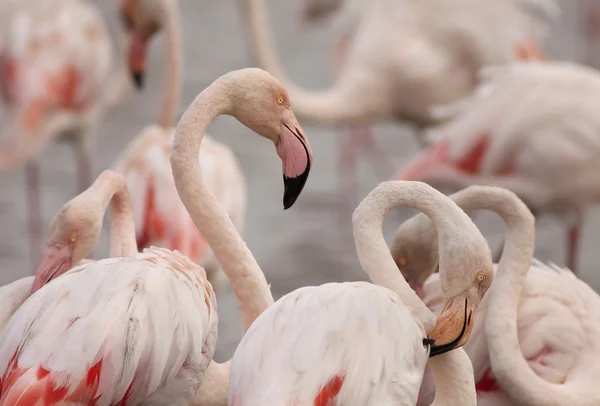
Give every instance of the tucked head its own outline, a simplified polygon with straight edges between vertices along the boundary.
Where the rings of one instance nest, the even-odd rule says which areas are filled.
[[[131,74],[137,87],[142,88],[143,86],[148,44],[154,36],[157,33],[163,28],[165,17],[165,0],[121,0],[120,9],[121,19],[124,26],[127,29],[129,38],[128,43],[128,63]]]
[[[53,219],[49,226],[44,257],[36,272],[31,291],[32,294],[51,280],[56,278],[66,272],[89,254],[100,236],[104,211],[97,203],[87,198],[86,191],[64,205]],[[99,215],[89,215],[93,213],[99,213]]]
[[[307,180],[312,164],[312,150],[303,130],[298,122],[292,109],[287,91],[275,78],[265,71],[257,68],[248,68],[228,73],[215,81],[214,86],[223,86],[232,96],[229,114],[233,115],[243,124],[264,137],[274,142],[277,153],[282,160],[284,184],[285,188],[283,202],[285,210],[291,207],[299,196]]]

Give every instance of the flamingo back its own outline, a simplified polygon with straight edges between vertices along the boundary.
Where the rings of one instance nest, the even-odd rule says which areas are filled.
[[[109,36],[100,12],[91,4],[77,0],[59,0],[50,2],[36,2],[34,7],[17,9],[7,23],[0,60],[0,94],[7,109],[0,131],[4,139],[2,158],[2,166],[11,167],[28,159],[37,153],[49,138],[66,135],[62,132],[81,130],[90,124],[102,104],[102,92],[110,73],[112,58]],[[66,124],[56,124],[60,117]]]
[[[309,406],[415,404],[429,351],[422,344],[426,335],[422,326],[417,323],[409,310],[394,293],[382,287],[364,282],[330,283],[315,287],[300,288],[283,297],[258,317],[244,336],[233,357],[231,366],[229,406],[246,406],[263,404]]]
[[[180,199],[176,190],[169,159],[171,150],[173,130],[169,128],[167,135],[161,127],[152,125],[146,127],[117,161],[115,169],[125,176],[132,199],[138,242],[138,246],[142,248],[154,245],[178,250],[191,258],[198,263],[202,262],[207,253],[208,245],[204,237],[200,234]],[[237,229],[241,234],[245,220],[246,192],[244,178],[240,168],[232,152],[226,146],[215,141],[208,136],[204,136],[199,158],[205,181],[226,210]]]
[[[29,296],[34,277],[30,277],[22,278],[4,286],[0,287],[0,302],[2,305],[0,308],[0,335],[1,335],[10,319],[15,312]]]
[[[0,404],[17,404],[17,399],[26,404],[93,404],[97,405],[154,404],[187,405],[200,385],[216,346],[217,320],[215,296],[200,267],[179,253],[153,248],[135,258],[111,258],[76,267],[39,290],[21,306],[9,323],[2,337],[0,349]]]

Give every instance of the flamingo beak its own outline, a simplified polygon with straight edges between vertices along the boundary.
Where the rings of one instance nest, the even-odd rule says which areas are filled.
[[[137,89],[142,89],[144,85],[145,65],[148,45],[138,32],[132,31],[130,35],[129,48],[129,69]]]
[[[309,176],[312,162],[312,151],[309,143],[296,119],[292,115],[292,118],[282,121],[282,131],[279,139],[276,145],[276,150],[282,161],[283,166],[284,192],[283,202],[284,210],[290,209],[301,193]]]
[[[430,344],[430,357],[436,356],[460,347],[465,344],[470,336],[474,323],[474,314],[476,310],[469,302],[465,293],[454,298],[448,302],[440,314],[438,318],[435,326],[429,334],[427,338]]]
[[[71,268],[72,258],[72,246],[68,244],[56,244],[47,248],[43,259],[35,274],[35,276],[31,290],[31,295],[53,279],[63,274]]]

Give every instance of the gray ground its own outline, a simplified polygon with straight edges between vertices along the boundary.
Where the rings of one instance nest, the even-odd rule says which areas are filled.
[[[351,235],[349,213],[340,215],[338,199],[337,152],[333,128],[304,125],[314,151],[314,167],[304,192],[294,207],[285,213],[282,208],[282,185],[279,161],[272,146],[253,135],[233,119],[220,117],[208,131],[232,147],[245,171],[249,188],[249,199],[246,241],[270,281],[275,298],[301,286],[321,284],[326,282],[365,279],[357,260]],[[234,0],[180,0],[183,13],[185,48],[185,81],[180,114],[194,97],[222,73],[250,65],[242,33],[242,21]],[[291,77],[300,85],[313,88],[323,87],[331,82],[330,52],[337,35],[331,25],[305,29],[296,21],[298,1],[269,1],[272,25],[279,51]],[[162,78],[162,39],[152,46],[148,75],[148,88],[141,94],[137,94],[122,108],[108,117],[98,131],[97,151],[94,157],[94,176],[110,164],[122,148],[154,117]],[[0,175],[0,270],[0,285],[30,274],[25,217],[24,178],[21,173]],[[73,196],[76,186],[72,152],[67,145],[52,145],[42,157],[44,217],[46,225],[63,203]],[[579,59],[581,54],[577,41],[578,10],[565,0],[563,17],[549,43],[552,56],[563,59]],[[240,336],[239,314],[231,292],[228,288],[219,297],[220,330],[218,360],[231,356]],[[377,138],[399,166],[418,150],[408,130],[388,123],[375,126]],[[581,255],[581,277],[598,289],[600,284],[595,263],[600,257],[597,248],[600,218],[595,211],[586,225]],[[537,258],[563,264],[563,233],[557,220],[545,218],[538,222]],[[476,220],[494,248],[502,241],[503,227],[493,216],[483,215]],[[379,182],[362,160],[360,178],[360,199]],[[412,212],[402,211],[389,216],[386,226],[387,234]],[[97,257],[104,256],[107,251],[107,232],[96,252]],[[111,17],[113,1],[95,0]]]

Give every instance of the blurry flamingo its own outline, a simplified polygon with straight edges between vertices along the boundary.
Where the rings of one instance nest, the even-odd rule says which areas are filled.
[[[388,118],[410,123],[420,129],[435,124],[438,120],[430,114],[430,107],[452,102],[470,94],[477,82],[477,73],[482,66],[505,64],[532,53],[540,54],[537,44],[545,28],[540,20],[525,12],[522,3],[534,3],[543,7],[550,17],[560,12],[552,0],[531,1],[527,0],[482,1],[478,0],[456,0],[451,2],[440,0],[411,1],[403,0],[349,1],[349,10],[343,34],[335,52],[338,75],[334,85],[323,91],[308,91],[292,84],[285,74],[279,62],[270,36],[266,7],[263,0],[244,0],[252,40],[258,64],[279,78],[289,90],[293,106],[299,118],[321,123],[360,125],[363,131],[366,124],[375,120]],[[375,143],[368,132],[358,137],[356,128],[347,147],[341,149],[340,174],[343,178],[355,172],[355,144],[365,146],[379,165],[386,161],[374,148]],[[349,178],[341,181],[345,188],[350,182]]]
[[[123,68],[115,72],[111,66],[113,58],[110,39],[100,12],[95,6],[83,0],[55,0],[44,2],[32,1],[25,3],[25,7],[15,7],[7,22],[8,26],[3,35],[0,53],[0,95],[6,108],[0,133],[4,138],[0,144],[0,171],[13,170],[25,165],[27,182],[29,227],[32,261],[35,267],[40,263],[38,257],[41,246],[41,212],[39,190],[38,156],[52,139],[63,139],[73,142],[77,157],[78,191],[84,191],[91,183],[91,165],[90,161],[91,133],[106,109],[121,102],[132,86]]]
[[[597,181],[597,174],[600,169],[600,125],[595,108],[600,101],[600,73],[590,68],[568,62],[529,62],[503,67],[485,69],[482,74],[485,80],[472,97],[450,106],[438,113],[453,116],[450,122],[431,131],[432,145],[404,166],[397,175],[397,179],[426,181],[462,188],[472,184],[501,186],[512,190],[529,206],[533,213],[550,212],[560,216],[569,227],[566,265],[575,272],[581,226],[588,210],[600,200],[600,185]]]
[[[109,203],[111,208],[110,237],[110,257],[124,256],[123,252],[137,252],[137,247],[130,246],[133,236],[129,236],[131,216],[129,198],[125,191],[126,186],[124,178],[115,172],[104,171],[89,188],[63,205],[49,225],[46,243],[46,255],[36,272],[36,276],[23,278],[0,288],[0,335],[14,313],[32,293],[51,280],[63,274],[73,266],[84,263],[86,257],[100,237],[104,215]]]
[[[494,284],[481,303],[470,340],[464,346],[473,364],[478,395],[478,405],[565,405],[582,406],[600,404],[600,395],[594,382],[600,371],[598,360],[600,348],[596,338],[600,332],[600,297],[586,284],[575,277],[569,270],[543,264],[532,258],[534,241],[534,222],[531,214],[515,194],[505,189],[485,186],[472,186],[450,196],[466,213],[479,209],[492,210],[503,218],[507,229],[507,247],[496,269]],[[428,307],[437,313],[443,309],[443,295],[438,274],[432,275],[438,263],[437,237],[435,228],[429,219],[421,214],[404,223],[395,234],[390,251],[406,279],[421,295]],[[432,395],[433,385],[426,382],[425,398]]]
[[[473,316],[482,298],[492,282],[493,272],[489,248],[484,238],[467,215],[443,194],[420,182],[385,182],[376,187],[354,211],[353,222],[357,253],[361,264],[373,283],[361,282],[330,283],[315,287],[300,288],[284,296],[257,318],[242,339],[233,357],[231,371],[230,406],[268,404],[327,405],[339,404],[382,405],[415,405],[428,356],[446,355],[430,359],[430,367],[438,383],[437,404],[475,405],[473,371],[462,350],[454,350],[467,342],[474,321]],[[436,320],[398,272],[382,234],[382,221],[388,210],[403,205],[420,209],[435,223],[439,233],[439,246],[442,259],[440,272],[445,288],[446,307]]]
[[[6,327],[0,349],[0,405],[15,404],[18,399],[28,404],[65,402],[84,404],[189,404],[199,388],[215,349],[217,321],[215,295],[203,269],[179,252],[153,247],[135,256],[135,229],[130,208],[124,230],[110,242],[121,249],[123,258],[104,259],[74,268],[37,291],[19,309]],[[205,129],[218,114],[230,114],[274,143],[282,160],[285,184],[284,207],[291,207],[301,192],[310,170],[312,158],[310,146],[289,106],[285,90],[267,73],[258,69],[246,69],[225,74],[199,95],[184,115],[175,133],[171,162],[178,192],[194,221],[208,241],[229,278],[239,302],[245,331],[255,318],[274,301],[263,274],[226,213],[203,180],[198,155]],[[198,396],[206,405],[227,403],[227,365],[213,364],[207,374],[210,384]],[[44,282],[62,270],[64,246],[49,247],[43,270],[35,279]],[[129,205],[124,179],[121,190]],[[256,115],[257,105],[264,114],[259,120]]]
[[[590,65],[599,68],[600,58],[600,3],[596,0],[579,0],[580,8],[583,12],[583,24],[584,30],[583,34],[584,44],[585,62]]]
[[[163,97],[156,122],[144,128],[114,165],[115,169],[126,177],[132,198],[136,227],[137,241],[140,249],[153,245],[180,251],[204,267],[213,288],[217,290],[224,277],[205,238],[201,235],[177,194],[169,160],[172,145],[173,127],[181,90],[181,74],[182,44],[179,11],[176,1],[158,0],[125,0],[121,5],[121,13],[130,33],[129,64],[130,70],[139,87],[143,85],[147,44],[158,30],[164,30],[166,37],[167,68],[165,73]],[[204,178],[240,233],[243,231],[246,206],[246,188],[244,176],[232,151],[225,145],[205,135],[199,154]]]

